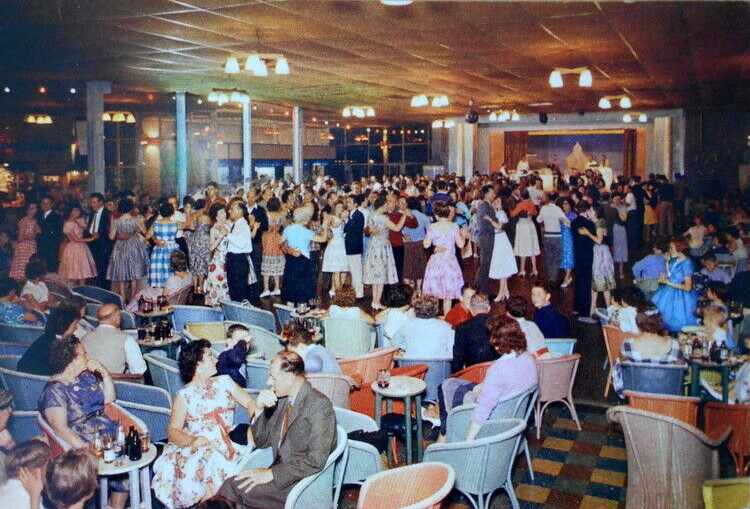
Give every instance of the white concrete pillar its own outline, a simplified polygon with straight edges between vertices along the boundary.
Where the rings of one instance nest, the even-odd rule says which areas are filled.
[[[88,191],[104,193],[106,184],[104,141],[104,124],[102,117],[104,110],[104,95],[111,93],[111,83],[100,81],[87,82],[86,89],[87,127],[86,125],[87,140]]]
[[[293,162],[293,173],[295,183],[301,183],[303,175],[303,157],[304,135],[304,116],[303,109],[296,105],[293,109],[292,119],[293,127],[293,131],[292,148],[293,152],[292,156]]]
[[[242,128],[243,150],[243,187],[246,194],[249,189],[251,180],[252,180],[252,145],[251,104],[249,100],[247,103],[243,103],[242,114]]]
[[[467,181],[472,178],[475,161],[475,155],[477,132],[477,124],[470,124],[461,122],[460,124],[463,128],[462,132],[463,136],[463,151],[462,155],[463,161],[463,173],[458,176],[464,176]]]
[[[186,115],[186,92],[176,92],[176,175],[177,179],[176,186],[176,192],[180,201],[187,193],[187,181],[188,183],[187,170],[188,165],[187,158],[187,138]]]

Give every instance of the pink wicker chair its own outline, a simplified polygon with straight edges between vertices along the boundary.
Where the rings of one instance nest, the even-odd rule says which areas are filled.
[[[539,378],[539,394],[535,404],[535,416],[536,436],[539,440],[543,414],[547,407],[553,402],[561,402],[567,406],[580,432],[581,428],[572,397],[572,389],[581,355],[575,354],[560,357],[540,360],[536,360]]]
[[[324,394],[331,402],[334,406],[346,409],[349,409],[350,403],[350,391],[358,387],[354,380],[350,377],[346,375],[327,373],[307,373],[305,377],[312,387]]]
[[[669,417],[624,406],[617,406],[607,410],[607,418],[612,422],[620,423],[623,429],[627,453],[628,479],[626,509],[659,508],[703,509],[702,485],[705,480],[719,478],[719,467],[718,448],[728,437],[730,430],[726,429],[721,435],[711,438],[696,428]]]
[[[610,391],[613,371],[616,360],[620,358],[622,343],[628,338],[633,336],[633,334],[623,332],[617,327],[609,325],[603,325],[602,330],[607,353],[607,362],[609,366],[609,370],[605,387],[604,396],[607,397]]]
[[[344,374],[349,376],[359,384],[359,388],[350,393],[350,409],[374,417],[375,396],[369,384],[375,381],[380,370],[392,368],[395,354],[398,349],[394,347],[387,348],[377,349],[362,356],[346,359],[340,359],[339,363]],[[391,374],[396,374],[393,370]]]
[[[426,462],[389,470],[375,474],[367,478],[360,491],[357,509],[395,509],[408,507],[410,509],[439,509],[442,502],[453,488],[455,481],[455,473],[452,467],[444,463],[432,462]]]

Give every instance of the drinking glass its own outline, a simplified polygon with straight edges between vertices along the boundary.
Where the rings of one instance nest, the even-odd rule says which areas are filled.
[[[391,375],[388,370],[379,370],[377,377],[377,385],[381,388],[385,388],[389,387],[390,383]]]
[[[144,454],[145,453],[149,450],[150,446],[150,432],[146,431],[144,431],[141,435],[140,437],[141,441],[141,450]]]

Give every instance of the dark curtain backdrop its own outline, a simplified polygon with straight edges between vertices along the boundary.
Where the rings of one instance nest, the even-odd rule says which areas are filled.
[[[623,175],[627,177],[636,174],[636,157],[637,133],[635,129],[625,129],[623,137]]]
[[[504,160],[507,170],[515,169],[520,159],[528,153],[528,140],[529,136],[527,131],[519,131],[513,132],[505,131]]]

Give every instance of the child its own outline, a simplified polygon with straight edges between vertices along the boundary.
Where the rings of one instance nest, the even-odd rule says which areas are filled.
[[[250,342],[252,338],[247,327],[240,324],[233,324],[227,330],[227,347],[219,356],[217,362],[217,375],[229,375],[235,383],[244,388],[246,385],[246,379],[241,370],[244,366],[248,351]]]
[[[566,338],[571,337],[570,322],[551,305],[552,290],[550,284],[546,282],[536,282],[532,288],[531,295],[532,304],[537,308],[533,316],[533,322],[537,324],[545,338]]]
[[[697,214],[694,218],[694,226],[690,227],[685,233],[685,236],[689,237],[690,251],[690,256],[693,258],[698,259],[706,252],[706,247],[704,244],[704,237],[707,233],[707,229],[703,222],[703,217]]]
[[[728,342],[727,327],[727,321],[728,315],[727,311],[718,306],[712,305],[704,310],[703,319],[704,329],[710,343],[716,342],[718,346]]]
[[[648,255],[634,264],[632,268],[633,276],[633,283],[639,287],[648,301],[659,286],[658,278],[666,274],[666,270],[667,264],[665,254],[668,250],[668,242],[664,239],[657,239],[654,243],[652,249],[652,254]]]
[[[623,332],[635,334],[640,334],[640,331],[636,324],[636,317],[639,308],[642,308],[646,302],[643,292],[638,287],[632,287],[619,288],[615,289],[612,294],[613,302],[607,309],[611,322],[617,324]]]
[[[8,479],[0,488],[0,507],[8,508],[13,507],[17,509],[37,509],[41,507],[41,495],[46,468],[52,457],[50,447],[41,441],[31,440],[15,446],[9,453],[5,460]]]
[[[729,275],[725,270],[718,267],[718,263],[715,255],[709,252],[705,254],[701,257],[701,262],[703,266],[699,274],[694,277],[696,289],[701,295],[705,295],[705,289],[710,282],[721,282],[727,285],[731,280]]]

